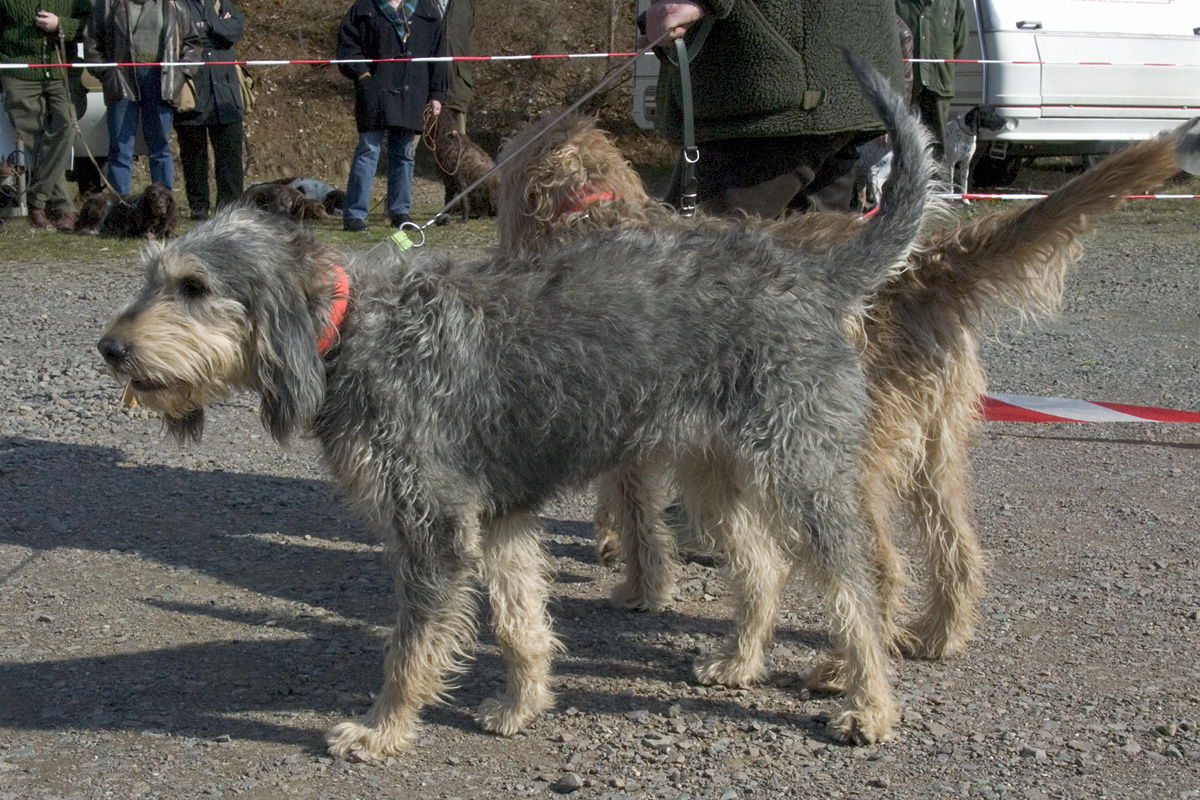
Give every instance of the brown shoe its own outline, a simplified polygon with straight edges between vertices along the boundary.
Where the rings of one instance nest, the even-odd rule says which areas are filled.
[[[51,229],[54,225],[47,217],[44,209],[38,208],[32,208],[29,215],[30,224],[39,229]]]
[[[68,231],[73,232],[77,221],[77,214],[74,212],[68,212],[57,219],[54,223],[54,228],[61,231]]]

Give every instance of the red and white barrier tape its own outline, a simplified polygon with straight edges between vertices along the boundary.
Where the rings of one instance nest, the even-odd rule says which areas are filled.
[[[636,52],[602,52],[594,53],[523,54],[519,55],[418,57],[386,59],[277,59],[198,62],[146,62],[64,63],[26,64],[0,63],[0,70],[15,69],[84,68],[88,67],[107,68],[121,66],[193,66],[199,63],[211,65],[276,66],[289,65],[331,65],[355,63],[408,62],[497,61],[523,61],[553,59],[596,58],[629,58],[639,54]],[[1005,64],[1039,66],[1104,66],[1127,67],[1200,67],[1200,64],[1155,62],[1113,62],[1101,61],[1073,62],[979,59],[906,59],[913,63],[984,64]]]
[[[937,195],[940,199],[955,200],[1031,200],[1044,199],[1050,195],[1042,193],[1015,193],[1009,194],[975,193],[958,194],[952,193],[942,193]],[[1142,195],[1125,195],[1124,199],[1140,200],[1147,199],[1200,199],[1200,194],[1144,194]]]
[[[1200,413],[1170,409],[1123,404],[1092,402],[1077,400],[1005,394],[987,394],[982,399],[983,418],[988,421],[999,422],[1104,422],[1145,422],[1200,423]]]

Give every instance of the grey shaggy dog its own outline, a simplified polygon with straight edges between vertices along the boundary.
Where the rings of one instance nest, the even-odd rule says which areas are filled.
[[[835,653],[845,664],[845,705],[828,723],[831,736],[858,744],[887,738],[895,719],[867,538],[854,490],[867,398],[857,353],[844,333],[843,316],[906,258],[922,222],[930,165],[919,124],[879,74],[855,59],[855,68],[899,147],[881,211],[858,237],[816,255],[780,246],[766,233],[727,224],[688,231],[593,231],[529,254],[461,264],[444,257],[414,258],[392,251],[351,264],[296,225],[248,208],[229,207],[177,240],[145,250],[146,287],[115,319],[98,344],[111,370],[183,440],[201,436],[205,404],[238,389],[259,393],[264,424],[278,440],[311,429],[351,503],[380,529],[400,605],[386,654],[383,689],[363,719],[339,724],[328,735],[330,753],[375,760],[399,751],[414,735],[420,708],[444,697],[474,643],[476,583],[488,589],[494,631],[509,667],[506,691],[482,704],[477,719],[487,731],[513,735],[551,706],[550,659],[558,647],[547,613],[549,569],[535,512],[551,497],[629,463],[667,462],[680,477],[684,503],[723,537],[737,604],[738,636],[699,669],[708,679],[737,681],[747,640],[757,654],[774,621],[774,607],[759,600],[761,582],[775,580],[779,555],[806,566],[828,604]]]

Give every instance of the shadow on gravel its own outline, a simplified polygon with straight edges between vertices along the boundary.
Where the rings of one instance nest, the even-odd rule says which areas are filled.
[[[327,482],[227,472],[208,472],[160,466],[126,466],[118,449],[17,438],[0,439],[0,544],[30,548],[34,554],[0,575],[1,586],[37,564],[39,554],[61,548],[136,556],[174,569],[198,571],[251,592],[299,605],[292,607],[224,598],[204,604],[179,596],[167,573],[145,583],[145,596],[127,598],[179,617],[181,624],[156,633],[161,639],[186,638],[186,630],[209,620],[248,626],[253,638],[194,643],[93,657],[16,661],[12,651],[0,666],[0,725],[21,729],[156,731],[199,738],[221,736],[320,747],[322,732],[288,720],[310,712],[339,718],[364,712],[380,682],[383,650],[377,627],[390,624],[395,606],[390,579],[373,544],[375,536],[339,506]],[[689,681],[694,653],[651,641],[685,633],[714,641],[731,630],[723,603],[713,604],[713,618],[679,613],[639,614],[616,611],[605,600],[558,596],[550,609],[569,652],[555,662],[555,676],[574,685],[559,703],[586,713],[616,713],[637,708],[662,713],[670,703],[649,697],[578,689],[589,679]],[[429,721],[479,734],[472,712],[478,703],[501,688],[505,671],[486,626],[487,608],[482,607],[480,649],[450,705],[426,710]],[[545,522],[557,539],[549,545],[555,558],[577,560],[580,570],[559,570],[566,584],[595,581],[590,523],[550,519]],[[761,720],[765,713],[745,708],[737,699],[718,696],[690,699],[690,711]],[[783,638],[821,647],[825,638],[816,632],[780,630]]]

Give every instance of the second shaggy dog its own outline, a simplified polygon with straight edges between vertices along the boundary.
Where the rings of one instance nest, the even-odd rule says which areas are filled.
[[[977,625],[976,605],[983,595],[986,562],[974,529],[968,472],[968,447],[979,426],[979,401],[987,383],[978,355],[977,336],[1011,311],[1023,315],[1052,313],[1059,305],[1066,270],[1082,256],[1082,238],[1099,218],[1123,205],[1123,196],[1153,190],[1177,172],[1177,133],[1132,146],[1111,156],[1046,199],[924,234],[909,257],[908,269],[895,273],[867,303],[846,317],[846,328],[862,348],[871,401],[868,439],[861,466],[861,498],[875,539],[877,579],[883,602],[884,636],[894,651],[937,659],[963,652]],[[501,153],[501,211],[498,221],[502,250],[515,252],[595,228],[620,227],[677,229],[717,223],[683,219],[650,201],[640,179],[607,136],[588,118],[578,115],[547,131],[545,122],[516,137]],[[626,562],[625,580],[614,592],[615,603],[632,608],[662,608],[674,592],[674,540],[662,523],[664,475],[637,469],[610,473],[598,484],[597,551],[604,563]],[[779,241],[808,252],[823,252],[859,234],[864,224],[856,214],[814,213],[759,224]],[[915,530],[926,577],[916,619],[903,624],[908,571],[891,534],[901,511]],[[513,160],[505,156],[519,147],[525,147]],[[837,682],[829,672],[818,677]]]

